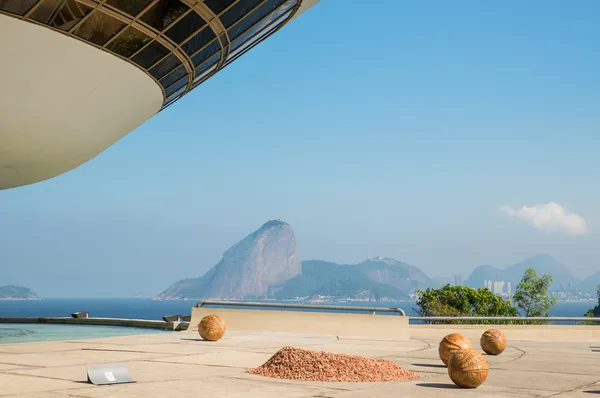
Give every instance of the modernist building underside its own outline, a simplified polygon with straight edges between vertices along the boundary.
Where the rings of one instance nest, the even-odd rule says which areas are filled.
[[[0,190],[38,182],[66,172],[94,157],[158,112],[172,104],[319,1],[317,0],[0,0],[0,47],[3,53],[0,65],[0,110]]]

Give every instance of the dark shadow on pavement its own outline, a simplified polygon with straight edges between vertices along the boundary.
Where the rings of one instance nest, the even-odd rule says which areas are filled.
[[[446,389],[458,389],[457,385],[446,383],[419,383],[415,386],[431,388]]]
[[[183,338],[180,340],[189,341],[194,341],[208,343],[215,343],[215,341],[208,341],[201,338]]]
[[[584,393],[591,394],[596,394],[600,395],[600,390],[589,390],[587,391],[583,391]]]
[[[415,366],[426,367],[435,368],[446,368],[446,366],[442,364],[425,364],[415,363],[410,365]]]

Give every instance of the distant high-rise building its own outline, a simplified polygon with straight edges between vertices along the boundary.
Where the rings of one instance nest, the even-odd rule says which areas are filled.
[[[492,292],[497,295],[502,295],[504,290],[504,286],[505,282],[503,281],[493,281],[493,288]]]
[[[504,296],[506,295],[510,296],[512,293],[512,289],[511,282],[502,280],[501,281],[489,280],[484,280],[483,287],[486,288],[496,295]]]
[[[462,275],[456,274],[454,276],[454,285],[457,286],[462,286],[464,284],[463,277]]]

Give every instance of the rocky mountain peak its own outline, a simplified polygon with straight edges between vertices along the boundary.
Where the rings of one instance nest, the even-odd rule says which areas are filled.
[[[184,280],[176,283],[157,297],[162,299],[190,297],[208,299],[231,299],[236,300],[258,298],[266,298],[269,286],[280,285],[301,273],[301,265],[296,244],[294,231],[289,224],[281,220],[271,220],[227,250],[223,255],[221,261],[200,278]]]
[[[290,224],[280,219],[276,219],[278,220],[270,220],[265,223],[259,230],[269,228],[280,227],[289,226]]]
[[[369,259],[365,260],[365,262],[373,262],[384,263],[390,265],[402,265],[403,263],[391,257],[374,257]]]

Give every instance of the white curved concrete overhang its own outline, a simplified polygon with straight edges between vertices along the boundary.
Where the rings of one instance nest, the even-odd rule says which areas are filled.
[[[46,27],[0,14],[0,48],[4,60],[0,64],[0,153],[0,190],[31,184],[60,175],[92,159],[159,111],[163,105],[162,89],[146,72],[110,53]],[[316,4],[320,0],[303,0],[292,20]],[[257,31],[257,38],[263,36]]]
[[[0,190],[41,181],[64,173],[93,158],[159,111],[164,100],[160,87],[142,70],[106,52],[47,28],[0,14],[0,48],[3,60],[0,65]]]

